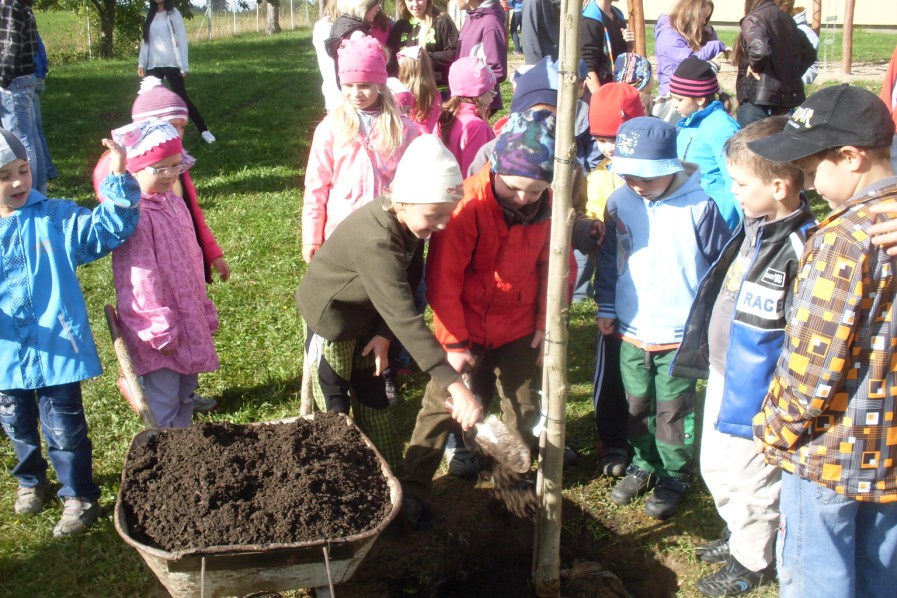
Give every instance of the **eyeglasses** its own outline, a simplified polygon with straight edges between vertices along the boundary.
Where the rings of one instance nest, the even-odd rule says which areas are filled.
[[[151,175],[158,176],[176,176],[185,172],[186,168],[183,164],[179,164],[166,167],[156,168],[149,166],[145,168]]]

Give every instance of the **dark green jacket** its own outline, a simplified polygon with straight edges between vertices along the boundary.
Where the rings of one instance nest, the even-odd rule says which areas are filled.
[[[297,290],[296,297],[300,314],[313,332],[331,341],[342,341],[378,334],[390,338],[394,336],[400,340],[423,371],[429,373],[438,383],[447,386],[460,377],[448,362],[444,351],[415,307],[412,289],[408,281],[408,272],[420,241],[400,225],[394,213],[385,211],[379,199],[366,205],[345,219],[315,254]]]

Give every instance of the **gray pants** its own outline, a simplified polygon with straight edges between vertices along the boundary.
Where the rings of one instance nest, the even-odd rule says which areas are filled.
[[[198,386],[198,374],[182,374],[166,368],[162,368],[142,376],[142,383],[149,408],[155,417],[160,428],[182,428],[189,427],[192,422],[193,408],[191,396]]]

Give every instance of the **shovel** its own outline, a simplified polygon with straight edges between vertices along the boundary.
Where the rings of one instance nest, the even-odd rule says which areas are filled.
[[[147,429],[158,429],[158,424],[146,402],[144,391],[133,368],[130,356],[121,334],[120,323],[115,308],[107,303],[104,310],[113,345],[130,397],[129,402],[139,414]]]

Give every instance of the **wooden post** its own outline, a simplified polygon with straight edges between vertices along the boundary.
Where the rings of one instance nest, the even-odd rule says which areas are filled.
[[[578,168],[574,135],[578,81],[580,1],[576,0],[561,0],[561,22],[559,47],[560,73],[554,167],[545,347],[543,355],[543,401],[547,402],[543,410],[547,415],[546,428],[540,443],[540,461],[537,488],[540,504],[535,534],[533,565],[534,586],[538,597],[560,597],[560,543],[562,504],[563,458],[565,443],[566,402],[568,387],[566,375],[568,333],[567,329],[569,258],[573,218],[572,197],[574,168]]]
[[[822,0],[812,0],[811,29],[818,34],[821,28],[821,24]]]
[[[853,21],[855,5],[855,0],[845,0],[845,7],[843,31],[842,62],[842,73],[846,75],[850,75],[852,71],[852,49]]]
[[[646,44],[646,29],[644,15],[643,0],[627,0],[628,10],[628,26],[635,33],[634,52],[642,56],[647,57]]]

